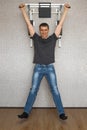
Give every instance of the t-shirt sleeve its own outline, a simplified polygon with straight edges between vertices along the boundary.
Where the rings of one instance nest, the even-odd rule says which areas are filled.
[[[34,35],[30,38],[33,40],[34,40],[40,36],[36,33],[34,33]]]
[[[58,40],[59,38],[59,36],[58,38],[54,32],[53,35],[53,36],[55,40]]]

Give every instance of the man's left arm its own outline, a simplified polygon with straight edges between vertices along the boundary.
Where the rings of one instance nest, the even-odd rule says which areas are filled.
[[[69,4],[67,2],[64,6],[64,10],[60,21],[55,30],[55,34],[58,38],[61,32],[62,27],[68,12],[69,8],[71,8]]]

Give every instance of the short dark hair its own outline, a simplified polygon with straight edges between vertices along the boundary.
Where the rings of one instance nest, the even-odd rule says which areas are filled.
[[[39,29],[41,26],[47,27],[49,30],[49,25],[46,23],[42,23],[39,25]]]

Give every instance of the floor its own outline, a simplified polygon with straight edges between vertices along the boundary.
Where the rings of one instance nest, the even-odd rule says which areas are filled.
[[[65,109],[66,114],[67,112],[68,118],[66,121],[61,121],[58,116],[56,109],[52,108],[54,109],[42,108],[44,109],[40,108],[33,108],[33,109],[28,119],[22,119],[22,120],[17,117],[17,115],[22,113],[23,111],[23,109],[21,108],[0,108],[0,130],[87,130],[87,111],[86,107],[85,109],[75,109],[71,108]]]

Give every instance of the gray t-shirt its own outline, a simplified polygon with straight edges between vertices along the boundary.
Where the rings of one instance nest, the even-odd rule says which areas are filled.
[[[32,38],[34,43],[34,58],[33,63],[39,64],[43,64],[47,65],[55,62],[55,50],[56,40],[58,39],[55,34],[56,33],[54,33],[46,39],[42,39],[41,36],[39,36],[36,32]]]

